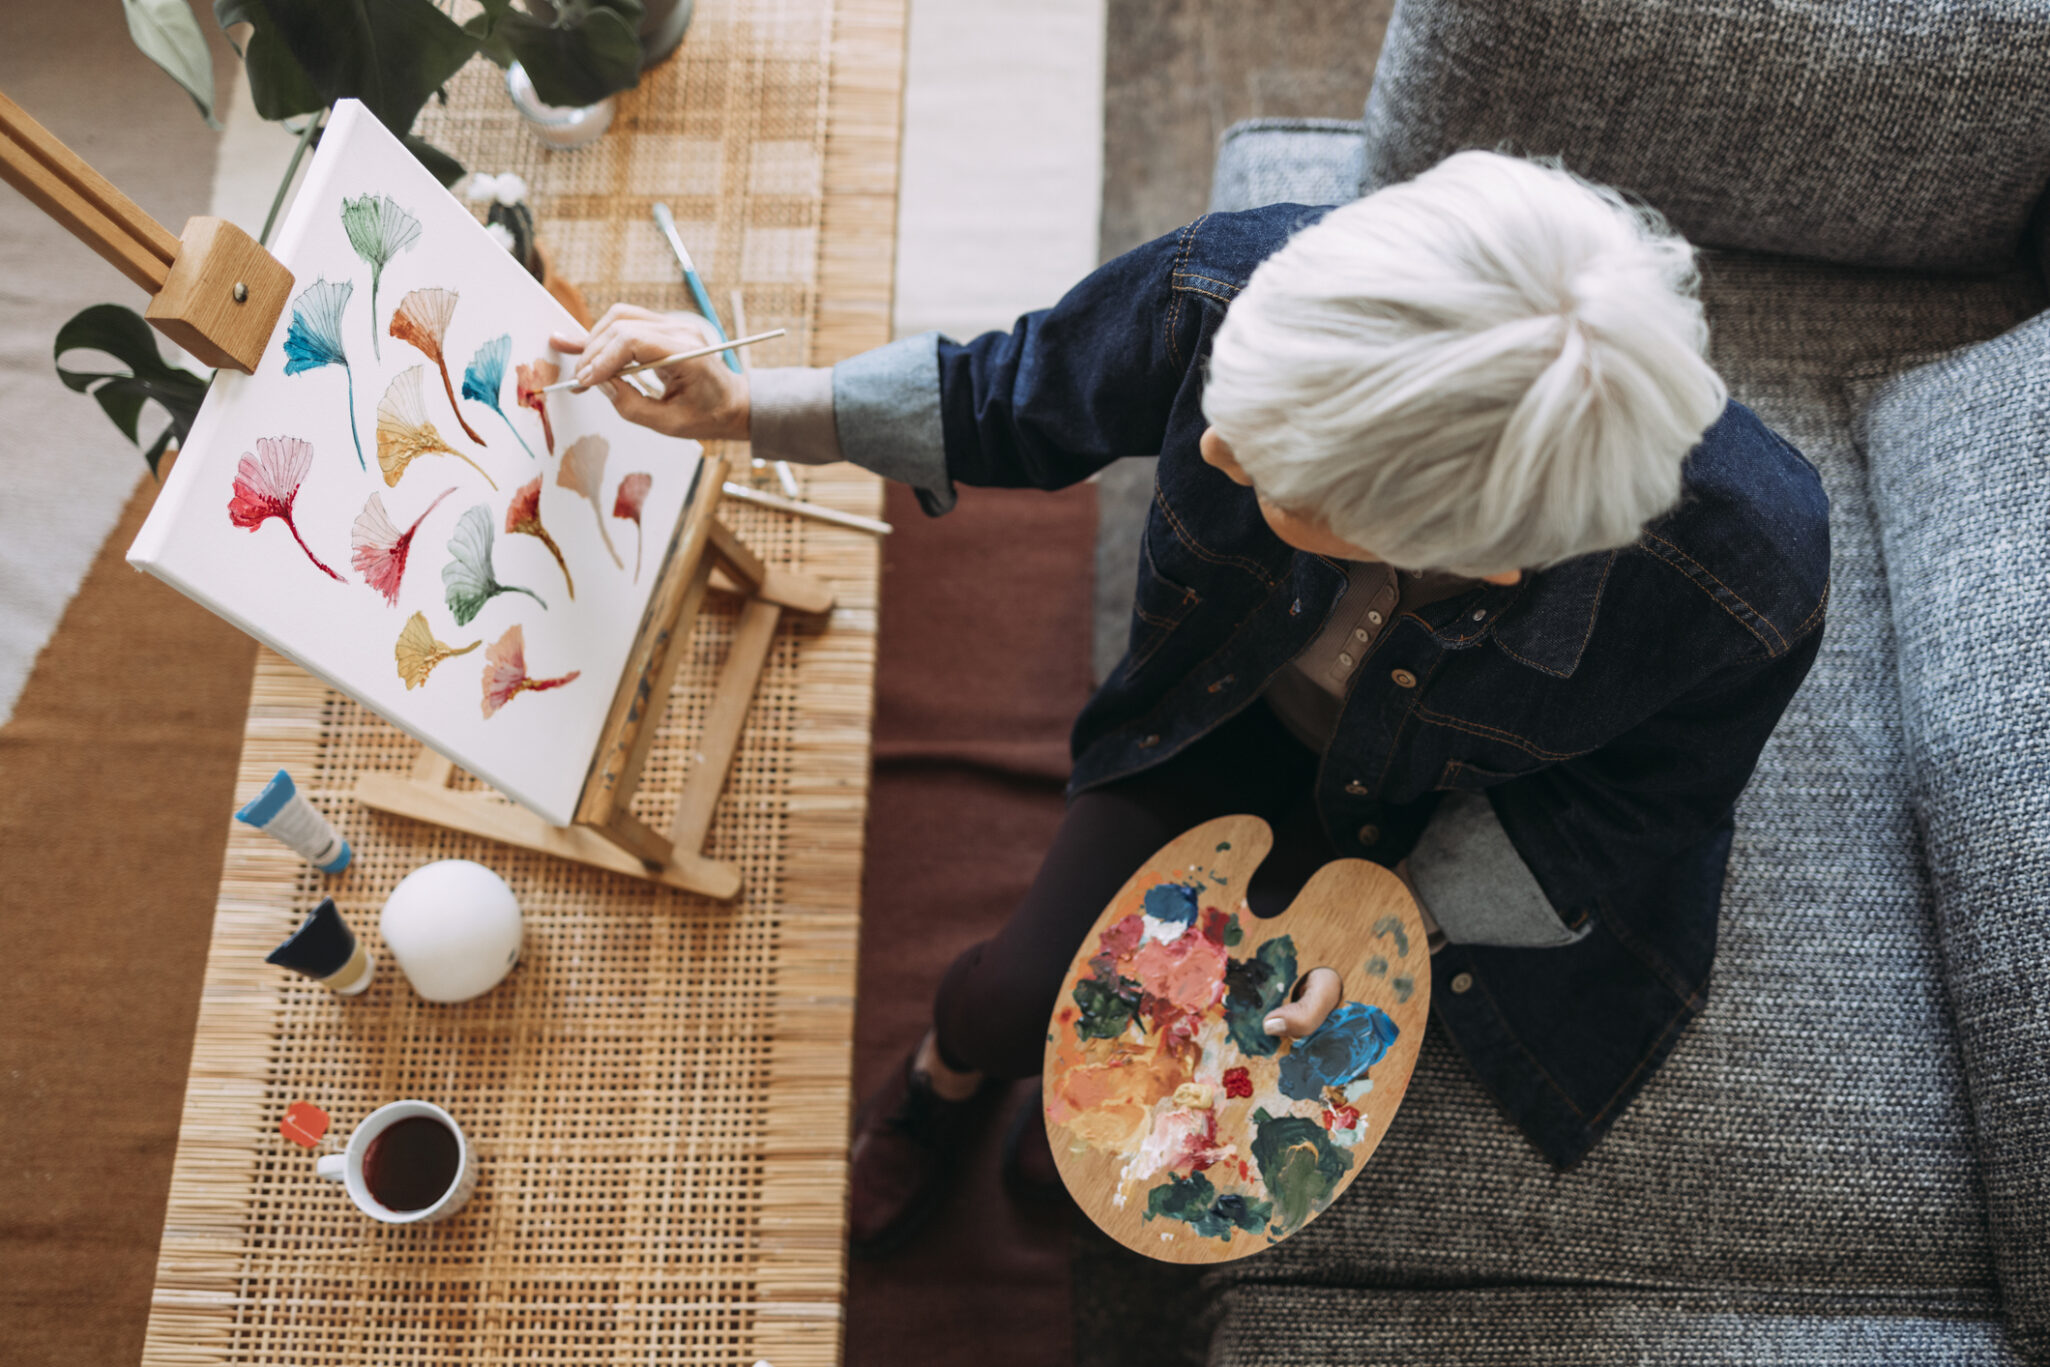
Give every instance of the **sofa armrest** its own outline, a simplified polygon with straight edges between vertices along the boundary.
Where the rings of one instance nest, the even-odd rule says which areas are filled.
[[[2050,713],[2050,615],[2043,607],[2043,585],[2050,556],[2050,408],[2042,395],[2050,363],[2050,313],[1881,383],[1851,385],[1855,439],[1865,454],[1894,625],[1911,796],[1929,865],[1937,930],[1971,1101],[1996,1265],[2012,1330],[2033,1360],[2050,1359]]]

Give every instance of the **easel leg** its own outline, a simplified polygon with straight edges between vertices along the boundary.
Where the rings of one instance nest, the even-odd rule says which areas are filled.
[[[680,794],[669,834],[675,848],[692,852],[702,850],[749,711],[774,642],[782,611],[779,605],[751,597],[741,609],[728,655],[717,681],[713,703],[706,716],[693,768]]]

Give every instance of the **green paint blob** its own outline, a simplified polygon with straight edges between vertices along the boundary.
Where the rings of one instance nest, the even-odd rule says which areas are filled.
[[[1296,1115],[1261,1122],[1251,1147],[1263,1180],[1279,1208],[1268,1235],[1275,1240],[1289,1236],[1330,1203],[1337,1191],[1340,1180],[1351,1167],[1351,1156],[1332,1142],[1319,1123]]]
[[[1253,1200],[1236,1193],[1219,1196],[1206,1175],[1197,1173],[1185,1178],[1171,1173],[1168,1183],[1149,1190],[1145,1219],[1168,1218],[1185,1222],[1198,1234],[1228,1241],[1236,1228],[1255,1233],[1267,1222],[1272,1212],[1272,1202]]]
[[[1389,965],[1385,957],[1377,955],[1368,959],[1364,966],[1366,972],[1373,976],[1382,977],[1388,975]]]
[[[1227,994],[1225,1004],[1229,1036],[1245,1056],[1269,1057],[1279,1049],[1280,1039],[1266,1034],[1262,1025],[1267,1015],[1281,1003],[1297,979],[1297,959],[1292,937],[1284,935],[1265,941],[1250,959],[1228,959],[1226,973]]]
[[[1406,958],[1409,952],[1409,943],[1401,919],[1395,916],[1385,916],[1374,925],[1374,933],[1375,937],[1393,936],[1398,957]]]
[[[1235,947],[1242,942],[1244,933],[1239,923],[1238,915],[1234,912],[1230,916],[1227,922],[1222,942],[1227,947]]]
[[[1094,977],[1077,982],[1071,996],[1081,1011],[1074,1025],[1079,1039],[1091,1038],[1112,1039],[1122,1035],[1132,1020],[1139,998],[1137,986],[1119,978],[1115,987]]]
[[[1397,995],[1398,1003],[1406,1003],[1412,996],[1414,989],[1414,983],[1412,978],[1406,975],[1402,975],[1391,979],[1391,984]]]
[[[1230,842],[1220,842],[1216,847],[1217,851],[1221,852],[1230,850],[1231,846]]]

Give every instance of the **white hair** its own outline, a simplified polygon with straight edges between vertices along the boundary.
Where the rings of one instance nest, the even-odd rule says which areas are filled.
[[[1477,575],[1536,569],[1635,540],[1643,526],[1678,503],[1683,459],[1725,407],[1728,391],[1704,358],[1706,340],[1693,249],[1654,213],[1553,166],[1493,153],[1467,150],[1416,177],[1336,209],[1300,232],[1255,270],[1215,335],[1202,408],[1263,498],[1395,566]]]

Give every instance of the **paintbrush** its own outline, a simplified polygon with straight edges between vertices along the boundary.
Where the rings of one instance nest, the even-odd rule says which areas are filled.
[[[668,365],[732,350],[786,335],[786,329],[780,327],[760,333],[666,356],[656,360],[629,365],[616,372],[614,378],[630,375]],[[578,388],[579,382],[573,378],[543,387],[541,393]]]
[[[722,340],[727,336],[706,289],[676,228],[673,216],[666,203],[658,202],[653,205],[652,215],[659,229],[667,239],[682,271],[685,281],[698,310]],[[728,368],[740,374],[741,366],[736,356],[730,352],[725,357]]]
[[[886,522],[800,500],[788,499],[727,480],[723,485],[723,491],[728,497],[797,515],[880,535],[891,534],[892,526]]]

